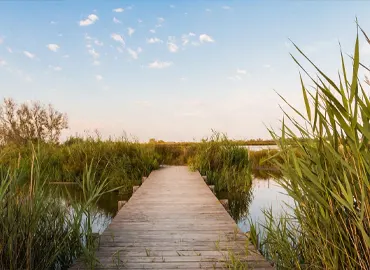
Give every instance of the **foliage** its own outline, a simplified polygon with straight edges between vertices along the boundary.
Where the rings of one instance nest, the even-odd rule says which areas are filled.
[[[21,166],[14,169],[9,169],[2,166],[0,168],[0,269],[65,269],[73,263],[74,259],[81,255],[86,263],[91,266],[95,261],[92,255],[96,247],[91,227],[94,217],[92,209],[99,197],[107,191],[108,179],[94,179],[95,175],[91,166],[85,169],[83,178],[80,183],[84,192],[84,201],[70,206],[56,196],[55,192],[47,187],[44,174],[49,171],[45,168],[51,164],[39,164],[39,154],[34,152],[29,162],[20,162]],[[24,168],[28,165],[32,168]]]
[[[216,132],[209,138],[202,140],[202,142],[198,144],[195,150],[195,156],[189,161],[191,168],[199,170],[202,175],[206,175],[208,182],[214,184],[217,191],[224,190],[232,191],[241,190],[246,190],[251,184],[251,179],[250,166],[247,149],[240,147],[232,143],[225,135]]]
[[[337,82],[326,75],[307,58],[303,52],[297,47],[298,52],[314,67],[319,75],[318,79],[312,78],[294,56],[293,58],[311,80],[315,87],[315,91],[309,91],[301,78],[301,85],[306,112],[302,113],[288,104],[295,111],[297,119],[284,112],[290,124],[283,120],[281,136],[271,131],[273,137],[279,145],[282,163],[278,164],[284,177],[278,181],[295,201],[295,220],[286,219],[287,224],[276,226],[265,236],[268,252],[277,265],[282,268],[337,269],[370,269],[370,186],[369,182],[370,168],[370,150],[369,146],[370,134],[370,102],[367,93],[359,79],[360,58],[359,53],[359,39],[357,34],[351,73],[347,70],[343,55],[341,54],[342,69]],[[298,248],[298,252],[291,252],[290,256],[285,256],[285,249],[292,251]],[[287,144],[287,140],[294,141],[294,147]],[[294,246],[298,242],[292,240],[299,240],[300,245]],[[297,235],[298,239],[290,235]]]
[[[94,160],[94,169],[98,178],[104,177],[108,177],[110,187],[122,186],[123,191],[131,190],[132,185],[140,183],[142,176],[146,176],[154,169],[158,168],[158,157],[152,146],[140,144],[138,142],[125,140],[117,141],[101,141],[97,139],[89,138],[87,139],[77,138],[68,139],[65,144],[59,145],[44,143],[37,144],[38,151],[40,155],[39,161],[42,167],[44,163],[51,164],[44,169],[49,171],[44,174],[50,182],[75,182],[82,178],[86,164],[91,164]],[[7,145],[2,148],[0,153],[0,164],[14,168],[21,162],[26,162],[32,155],[32,145],[25,145],[21,146],[15,145]]]
[[[20,144],[25,144],[30,141],[36,142],[39,141],[57,143],[59,139],[62,130],[67,128],[68,126],[67,116],[54,109],[51,104],[47,107],[37,102],[17,104],[14,100],[9,98],[4,100],[3,105],[0,106],[0,144],[7,144],[11,143]]]

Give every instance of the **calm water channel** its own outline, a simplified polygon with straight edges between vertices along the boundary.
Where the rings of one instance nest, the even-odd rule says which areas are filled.
[[[262,209],[271,208],[274,214],[277,215],[284,210],[289,210],[286,204],[293,205],[293,200],[288,196],[283,188],[276,183],[273,179],[269,178],[265,179],[255,178],[252,183],[251,189],[247,192],[233,194],[227,193],[223,193],[217,194],[219,199],[229,199],[229,204],[230,214],[236,222],[241,230],[245,232],[249,231],[249,220],[251,219],[258,222],[263,223],[264,217]],[[117,193],[111,193],[103,196],[97,204],[95,220],[93,224],[93,231],[101,233],[110,223],[117,211],[117,202],[120,200],[128,200],[131,194],[121,195]],[[74,185],[68,187],[69,192],[73,194],[77,199],[80,195],[78,190]],[[66,188],[64,185],[61,190]]]

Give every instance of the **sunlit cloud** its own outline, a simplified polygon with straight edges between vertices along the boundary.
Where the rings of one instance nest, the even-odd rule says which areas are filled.
[[[129,48],[127,50],[129,54],[132,58],[136,60],[137,59],[138,59],[139,52],[140,54],[142,51],[141,47],[138,47],[136,51]]]
[[[85,20],[81,20],[79,23],[80,26],[87,26],[93,24],[98,20],[99,20],[99,17],[98,16],[94,14],[90,14]]]
[[[34,59],[35,58],[35,54],[33,54],[27,51],[23,51],[24,55],[31,59]]]
[[[163,40],[159,39],[155,37],[153,38],[147,39],[147,43],[151,44],[158,43],[163,43]]]
[[[96,75],[96,80],[99,81],[103,80],[103,77],[100,75]]]
[[[199,37],[199,41],[202,43],[207,43],[214,42],[214,39],[210,36],[206,34],[201,34]]]
[[[128,35],[131,36],[135,31],[136,30],[130,27],[128,29]]]
[[[111,38],[116,41],[122,43],[124,46],[125,42],[123,36],[120,35],[116,33],[112,33],[114,34],[111,34]]]
[[[177,52],[179,48],[175,43],[169,42],[167,43],[169,51],[173,53]]]
[[[105,44],[97,39],[93,41],[95,42],[94,43],[98,46],[102,46]]]
[[[222,9],[227,10],[231,10],[231,7],[229,6],[222,6]]]
[[[120,13],[124,11],[124,8],[117,8],[113,9],[113,12]]]
[[[56,44],[48,44],[47,47],[50,51],[57,52],[59,50],[60,46]]]
[[[240,74],[246,75],[247,73],[247,71],[242,69],[237,69],[237,73]]]
[[[173,63],[171,62],[167,62],[155,61],[153,62],[148,64],[148,67],[154,69],[162,69],[167,68],[171,66],[172,66]]]
[[[113,22],[117,24],[121,24],[121,21],[119,20],[115,17],[113,18]]]
[[[98,57],[100,56],[98,52],[95,51],[95,49],[92,49],[88,50],[88,52],[92,57],[96,59],[96,58],[100,58]]]

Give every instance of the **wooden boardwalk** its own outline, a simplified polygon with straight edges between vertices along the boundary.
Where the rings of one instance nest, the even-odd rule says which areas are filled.
[[[99,269],[228,269],[228,265],[233,261],[240,261],[248,264],[249,269],[273,269],[267,261],[256,251],[252,245],[248,245],[245,235],[239,231],[237,225],[214,195],[198,172],[190,172],[186,166],[169,166],[153,171],[124,207],[117,214],[113,221],[100,237],[100,244],[96,255],[102,265]],[[71,269],[86,269],[78,263]],[[239,259],[231,259],[231,252]],[[230,269],[242,269],[237,267]]]

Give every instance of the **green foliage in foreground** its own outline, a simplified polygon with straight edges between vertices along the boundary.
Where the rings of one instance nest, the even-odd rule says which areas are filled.
[[[359,81],[359,41],[357,35],[353,59],[353,67],[351,71],[347,70],[342,56],[342,69],[337,82],[329,78],[318,68],[297,48],[300,54],[313,65],[319,75],[318,79],[310,77],[317,90],[309,92],[302,80],[301,86],[307,112],[303,113],[292,107],[299,120],[286,113],[286,117],[292,125],[283,122],[281,135],[270,132],[279,145],[283,162],[279,165],[284,177],[278,181],[295,201],[294,217],[287,216],[275,221],[271,215],[267,214],[266,234],[259,242],[262,250],[280,269],[370,269],[370,151],[369,147],[370,135],[370,102],[367,91]],[[295,148],[286,144],[287,140],[295,141]],[[295,58],[293,58],[306,74],[310,76]]]
[[[226,136],[219,133],[214,133],[209,139],[205,139],[197,145],[195,152],[195,156],[189,161],[191,168],[198,170],[202,175],[206,175],[209,183],[214,184],[217,191],[224,190],[232,191],[243,190],[247,190],[250,186],[252,181],[251,176],[251,170],[248,155],[248,149],[240,147],[232,143]]]
[[[92,232],[92,223],[94,219],[94,206],[101,195],[107,192],[108,179],[98,179],[90,166],[85,168],[82,178],[79,183],[83,191],[83,200],[76,204],[68,205],[56,195],[54,189],[47,188],[48,184],[44,181],[45,177],[43,174],[48,172],[45,167],[51,164],[39,163],[39,156],[34,153],[29,163],[31,167],[26,169],[22,166],[12,170],[1,166],[0,168],[0,269],[67,269],[79,255],[91,269],[95,266],[94,252],[97,243]]]

